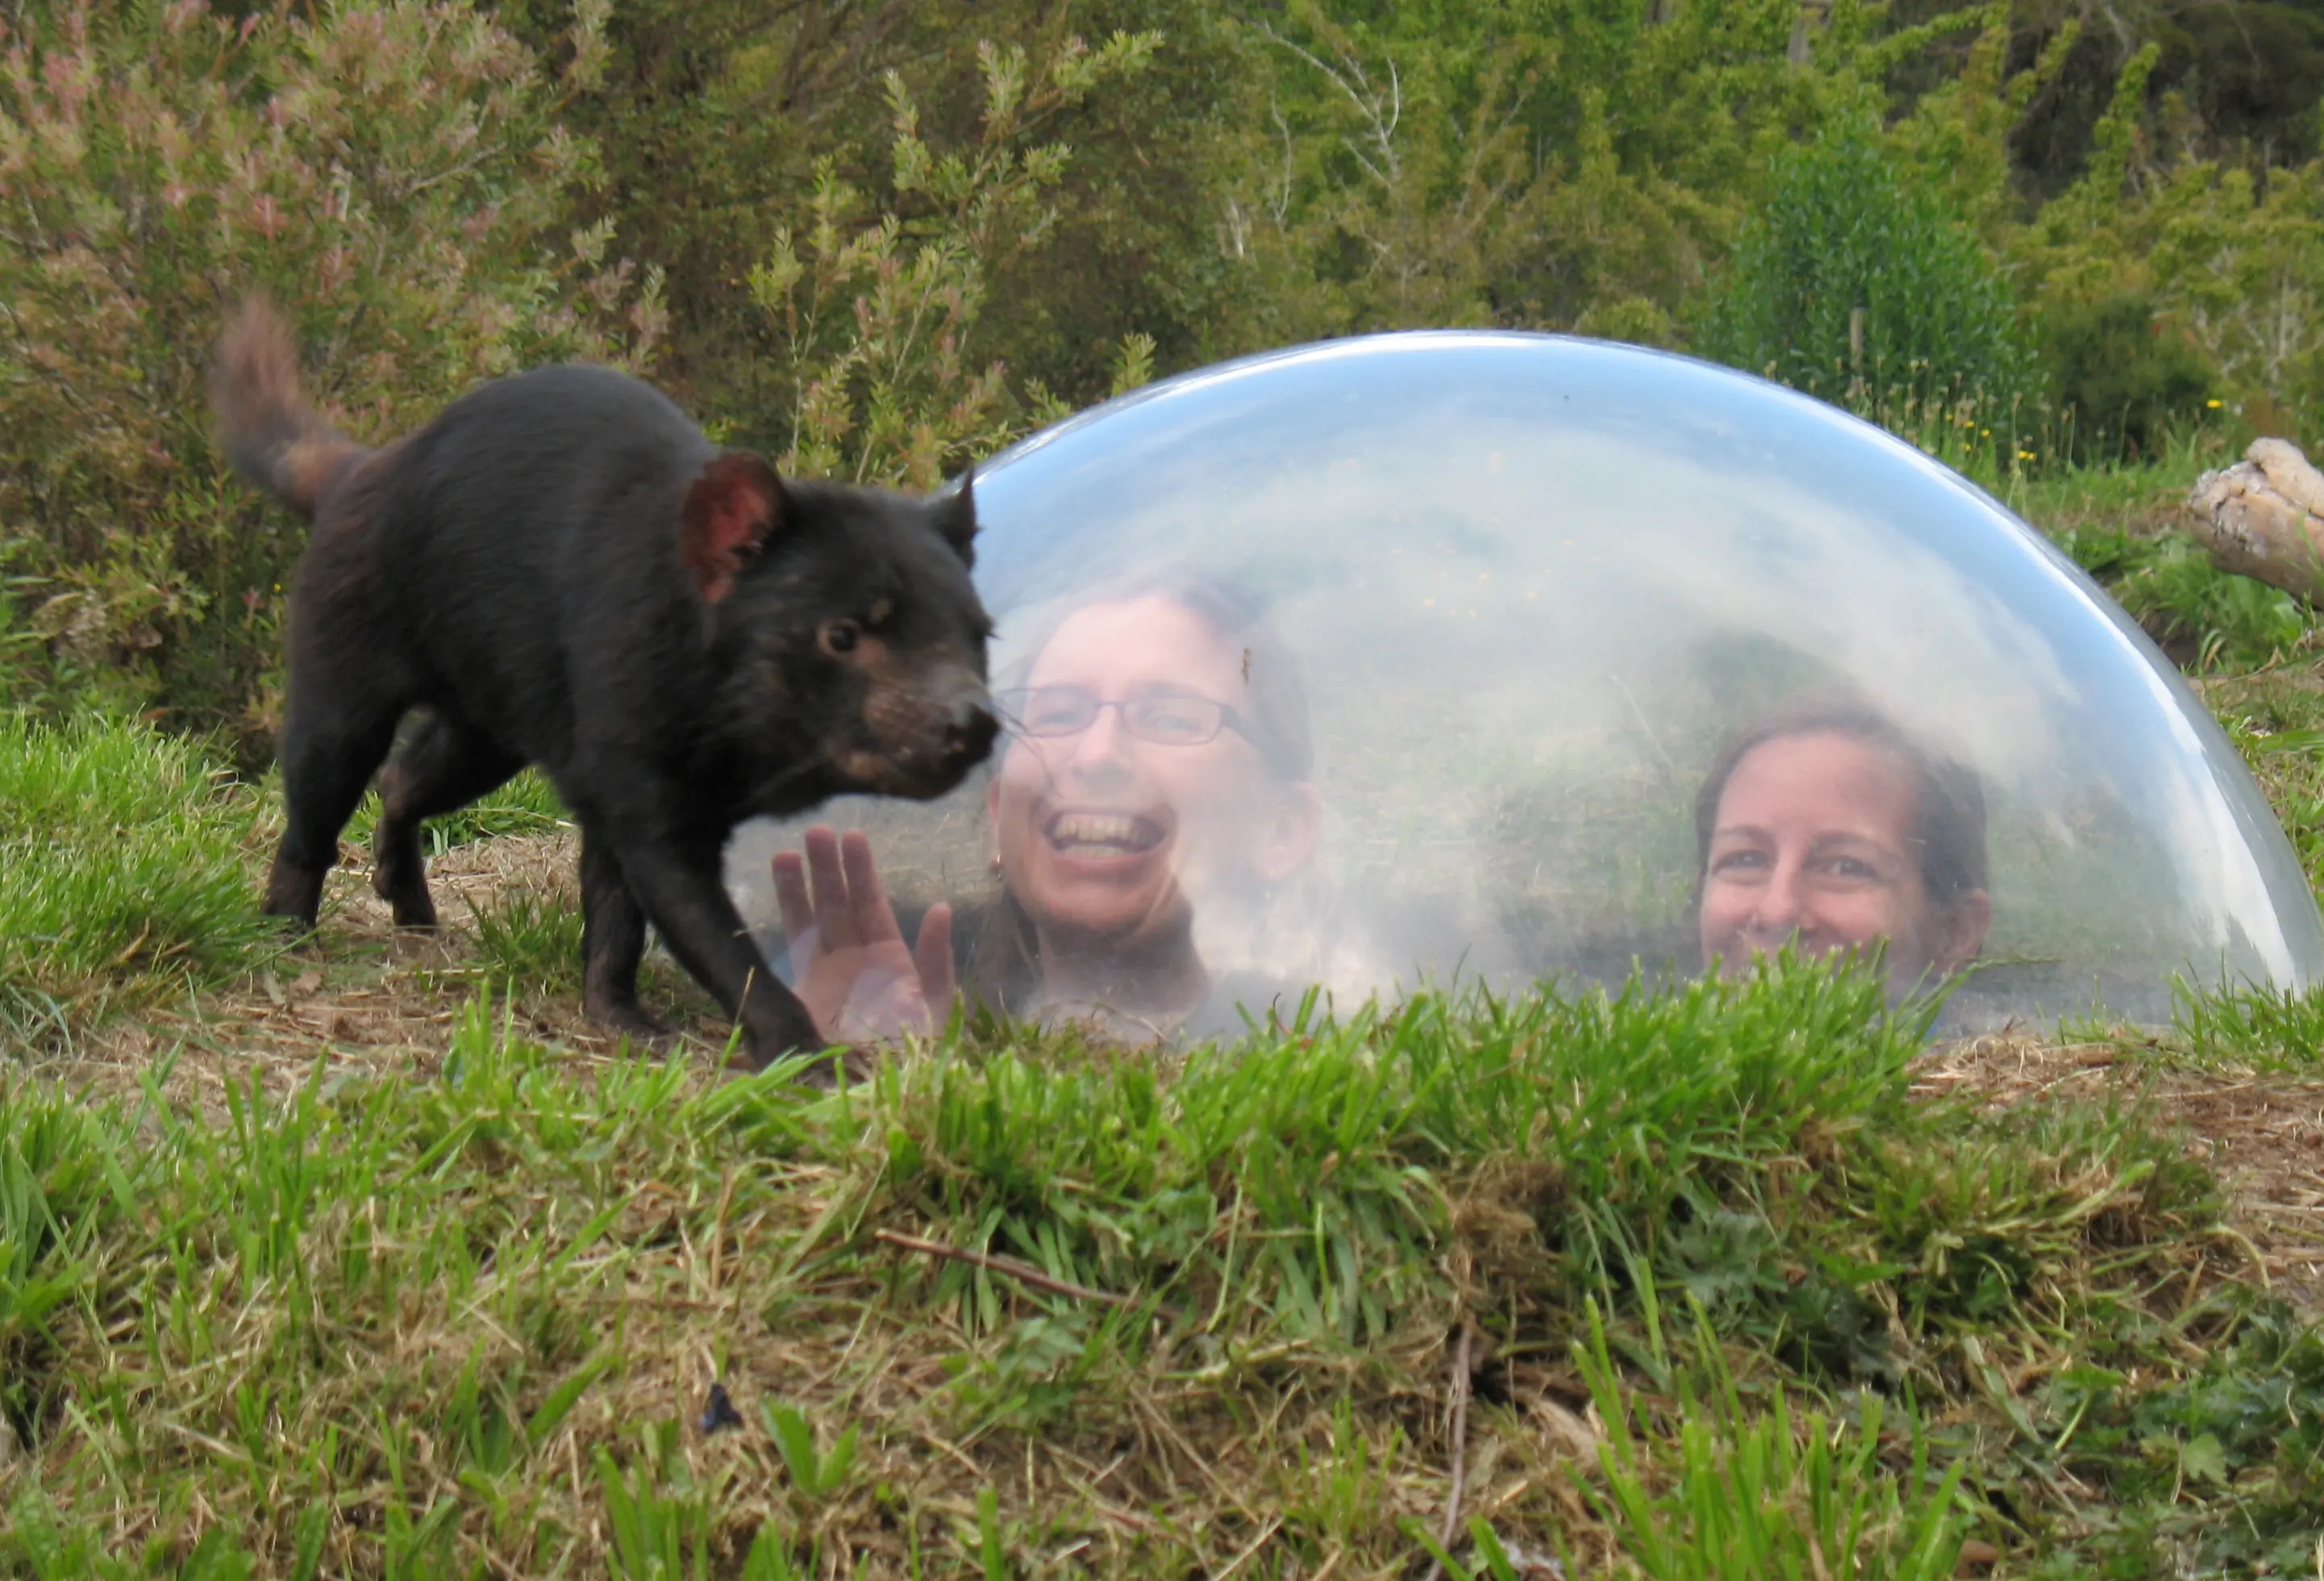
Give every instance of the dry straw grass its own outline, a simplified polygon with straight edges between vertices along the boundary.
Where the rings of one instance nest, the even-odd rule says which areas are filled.
[[[2058,1043],[2024,1037],[1986,1037],[1934,1050],[1914,1070],[1914,1091],[1928,1096],[1969,1096],[1987,1109],[2005,1110],[2049,1104],[2145,1102],[2163,1123],[2182,1129],[2189,1154],[2217,1172],[2229,1210],[2226,1222],[2251,1244],[2256,1276],[2307,1307],[2324,1308],[2324,1080],[2154,1064],[2124,1043]]]

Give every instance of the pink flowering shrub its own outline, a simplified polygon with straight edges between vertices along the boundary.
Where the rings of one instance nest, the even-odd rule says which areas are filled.
[[[557,122],[558,83],[533,53],[466,0],[274,10],[235,23],[198,0],[152,6],[73,5],[0,41],[0,688],[38,706],[92,701],[147,710],[197,728],[226,727],[259,754],[277,706],[275,623],[303,532],[227,475],[211,440],[203,385],[211,347],[228,307],[254,289],[271,292],[300,329],[318,397],[346,430],[376,439],[407,430],[476,379],[540,361],[578,356],[632,365],[649,354],[662,327],[658,279],[604,257],[606,232],[565,229],[569,196],[594,178],[594,151]],[[602,6],[584,5],[564,49],[568,80],[591,69]]]

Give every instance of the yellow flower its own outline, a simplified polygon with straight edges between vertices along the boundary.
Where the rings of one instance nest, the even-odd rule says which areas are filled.
[[[2209,399],[2206,403],[2208,409],[2217,410],[2221,408],[2222,404],[2221,401],[2218,399]]]

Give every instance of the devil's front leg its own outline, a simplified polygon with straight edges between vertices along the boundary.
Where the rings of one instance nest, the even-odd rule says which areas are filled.
[[[647,920],[624,875],[612,839],[594,819],[584,819],[580,864],[584,927],[582,948],[585,1013],[594,1022],[648,1040],[667,1035],[672,1029],[645,1011],[637,997],[637,979],[647,940]]]
[[[770,969],[723,885],[720,842],[680,839],[663,835],[615,830],[610,841],[629,895],[686,970],[714,994],[743,1031],[745,1056],[755,1069],[784,1053],[817,1053],[827,1046],[804,1004]],[[627,951],[627,933],[610,926],[603,931],[609,948],[620,946],[622,957],[603,962],[603,981],[609,994],[623,985],[615,983],[626,967],[629,1006],[634,1007],[635,957]]]

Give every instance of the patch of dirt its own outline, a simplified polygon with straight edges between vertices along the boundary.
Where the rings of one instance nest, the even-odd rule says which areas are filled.
[[[326,1078],[437,1068],[448,1049],[459,1019],[480,987],[493,989],[495,1018],[506,1015],[520,1033],[581,1061],[609,1062],[622,1053],[624,1039],[584,1019],[578,994],[516,982],[512,998],[477,957],[474,920],[501,896],[520,893],[561,898],[576,907],[577,837],[563,833],[470,842],[429,860],[429,878],[441,925],[433,934],[395,929],[386,904],[372,892],[369,853],[347,846],[327,882],[318,934],[244,984],[87,1032],[68,1052],[40,1062],[41,1073],[98,1094],[134,1092],[159,1058],[163,1092],[172,1098],[221,1110],[229,1084],[245,1087],[254,1073],[269,1091],[310,1079],[319,1061]],[[696,1058],[706,1072],[718,1067],[728,1030],[715,1003],[657,948],[649,954],[641,984],[648,1007],[678,1030],[658,1046],[671,1057]]]
[[[1915,1090],[1929,1095],[1969,1093],[1990,1108],[2006,1109],[2061,1098],[2103,1102],[2111,1096],[2146,1101],[2159,1118],[2183,1129],[2187,1151],[2218,1174],[2230,1205],[2229,1225],[2249,1243],[2264,1282],[2289,1299],[2309,1308],[2324,1307],[2324,1080],[2192,1069],[2160,1065],[2114,1044],[2055,1045],[2020,1036],[1992,1036],[1932,1051],[1915,1071]]]

